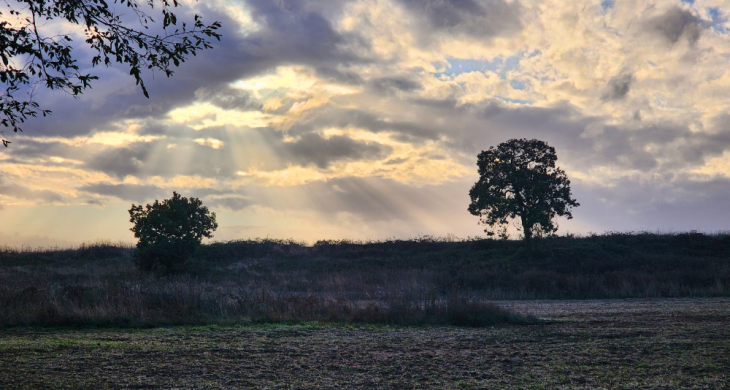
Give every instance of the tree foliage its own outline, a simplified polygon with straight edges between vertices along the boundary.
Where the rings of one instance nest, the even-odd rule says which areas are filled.
[[[156,200],[152,205],[133,205],[129,211],[130,221],[135,225],[130,229],[139,240],[135,254],[135,263],[141,270],[162,275],[184,271],[191,256],[201,243],[203,238],[212,238],[212,233],[218,226],[215,213],[210,213],[198,198],[186,198],[173,191],[173,197],[160,202]]]
[[[557,231],[556,216],[572,217],[571,209],[580,205],[571,196],[570,182],[563,170],[555,166],[557,156],[554,148],[540,140],[512,139],[479,153],[477,164],[480,178],[473,186],[469,193],[471,200],[468,210],[472,214],[480,217],[480,222],[488,226],[485,230],[490,237],[496,234],[506,238],[508,224],[519,217],[525,240],[529,242],[534,235],[552,234]]]
[[[43,25],[55,20],[64,20],[69,31],[75,25],[83,26],[85,42],[96,53],[91,59],[91,67],[102,63],[108,67],[113,63],[126,64],[145,96],[149,96],[141,75],[144,70],[162,70],[168,78],[173,75],[172,66],[177,66],[199,50],[211,48],[208,38],[220,39],[219,21],[206,26],[197,14],[190,26],[184,22],[179,25],[176,15],[171,10],[180,5],[177,0],[6,0],[0,6],[0,82],[6,85],[6,92],[0,96],[0,123],[5,128],[11,128],[15,132],[21,131],[20,125],[30,117],[49,114],[50,110],[40,108],[35,99],[37,87],[63,91],[75,97],[91,86],[91,82],[99,77],[83,73],[73,52],[75,35],[71,32],[49,36]],[[161,9],[163,34],[148,31],[157,22],[147,13],[157,5]],[[123,19],[125,11],[129,11],[139,22],[139,29],[132,28]],[[7,146],[9,141],[2,139],[3,144]]]

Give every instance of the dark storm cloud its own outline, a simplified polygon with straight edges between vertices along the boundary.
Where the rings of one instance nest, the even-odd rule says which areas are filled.
[[[699,40],[703,27],[700,19],[689,11],[677,6],[674,6],[661,15],[649,19],[644,22],[645,28],[658,34],[672,44],[677,43],[683,36],[690,44],[694,44]]]
[[[376,143],[368,143],[351,139],[345,136],[332,136],[328,138],[324,138],[317,134],[310,133],[304,135],[295,142],[288,142],[278,145],[286,152],[281,154],[285,158],[288,154],[294,160],[304,165],[313,164],[320,168],[327,168],[330,163],[339,160],[350,160],[371,159],[381,157],[390,152],[390,147]]]
[[[629,92],[634,79],[633,74],[621,74],[623,75],[618,75],[611,78],[605,87],[602,96],[602,100],[606,101],[615,100],[620,100],[626,97]]]
[[[63,197],[54,191],[46,190],[34,190],[22,185],[16,184],[0,175],[0,195],[4,195],[22,200],[39,200],[48,203],[59,202],[63,202]]]
[[[490,39],[497,36],[515,33],[521,29],[520,16],[521,5],[518,1],[508,2],[501,0],[399,0],[413,13],[424,18],[429,26],[423,33],[430,34],[433,29],[439,31],[457,35],[464,34],[480,39]]]

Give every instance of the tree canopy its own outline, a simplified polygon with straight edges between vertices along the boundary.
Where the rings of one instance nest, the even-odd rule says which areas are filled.
[[[580,205],[571,196],[570,182],[563,170],[555,166],[557,156],[554,148],[549,146],[546,142],[534,139],[511,139],[478,154],[477,162],[479,179],[473,186],[469,193],[471,200],[468,210],[472,214],[480,217],[480,222],[488,226],[485,230],[490,237],[496,234],[507,238],[507,228],[510,222],[519,219],[525,240],[529,242],[534,235],[552,234],[557,231],[556,216],[572,217],[571,209]]]
[[[42,109],[35,99],[38,88],[61,90],[75,98],[99,77],[83,73],[73,51],[76,42],[72,25],[80,25],[84,28],[85,42],[95,53],[89,65],[94,66],[102,63],[107,66],[117,63],[129,65],[129,74],[134,77],[145,96],[149,96],[141,75],[144,70],[162,70],[168,78],[173,75],[172,66],[177,66],[199,50],[211,48],[209,38],[220,39],[220,22],[205,25],[199,15],[195,15],[191,24],[183,22],[179,25],[176,14],[171,10],[179,5],[177,0],[6,0],[0,7],[0,82],[6,85],[5,93],[0,96],[0,123],[6,129],[21,131],[20,125],[31,117],[50,114],[50,110]],[[43,25],[54,20],[65,20],[68,32],[52,35]],[[149,32],[156,22],[148,13],[158,6],[162,17],[162,32]],[[139,22],[138,27],[133,29],[127,21],[131,15]],[[5,147],[10,142],[0,137]],[[125,10],[132,14],[125,17]]]
[[[144,271],[151,271],[161,274],[183,271],[187,267],[185,263],[200,244],[203,238],[210,238],[218,226],[215,213],[210,213],[207,207],[203,206],[201,199],[184,197],[173,191],[173,197],[160,202],[156,200],[153,204],[144,206],[133,204],[129,211],[130,221],[135,225],[130,229],[139,240],[135,257],[135,263]]]

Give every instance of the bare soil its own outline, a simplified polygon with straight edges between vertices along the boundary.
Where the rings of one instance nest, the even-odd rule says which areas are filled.
[[[730,298],[703,298],[699,299],[646,299],[567,301],[501,301],[497,304],[523,314],[532,314],[551,321],[538,325],[510,325],[487,328],[350,326],[309,324],[293,325],[255,325],[236,327],[180,327],[145,329],[81,329],[17,328],[0,330],[0,389],[121,389],[125,388],[230,389],[394,388],[577,389],[730,389]]]

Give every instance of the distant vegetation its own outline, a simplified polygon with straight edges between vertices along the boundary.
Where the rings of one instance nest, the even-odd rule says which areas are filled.
[[[693,234],[609,233],[584,237],[553,237],[536,239],[532,250],[512,240],[477,240],[453,241],[428,237],[405,241],[397,240],[378,242],[321,241],[310,247],[294,241],[262,240],[237,241],[202,245],[193,256],[189,274],[159,278],[139,273],[132,262],[133,247],[108,244],[85,245],[75,249],[19,250],[7,248],[0,251],[0,324],[5,325],[116,325],[153,326],[170,324],[299,321],[325,321],[403,324],[453,324],[474,326],[531,321],[493,306],[487,301],[503,299],[567,299],[706,296],[730,296],[730,234]]]

